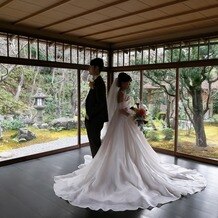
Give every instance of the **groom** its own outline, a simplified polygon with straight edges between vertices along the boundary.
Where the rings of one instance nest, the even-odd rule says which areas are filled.
[[[85,124],[91,149],[92,157],[94,157],[98,151],[101,145],[101,136],[100,134],[103,127],[104,123],[108,121],[108,113],[107,108],[106,93],[106,89],[105,84],[100,74],[104,66],[103,61],[101,58],[96,58],[92,60],[91,59],[89,70],[90,75],[92,75],[93,79],[93,81],[89,83],[90,89],[88,95],[86,99],[86,111]]]

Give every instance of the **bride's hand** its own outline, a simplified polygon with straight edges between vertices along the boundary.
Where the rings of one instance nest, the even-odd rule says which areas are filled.
[[[126,116],[128,117],[130,114],[127,110],[128,109],[122,109],[118,110],[121,111],[119,112]]]

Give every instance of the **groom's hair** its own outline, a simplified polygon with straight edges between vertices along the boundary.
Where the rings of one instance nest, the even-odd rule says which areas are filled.
[[[99,72],[101,72],[102,71],[104,66],[103,59],[99,58],[94,58],[96,59],[92,59],[90,63],[91,66],[98,67],[99,68]]]
[[[127,74],[123,72],[121,72],[120,74],[119,72],[118,79],[118,87],[121,87],[121,83],[124,82],[131,82],[132,80],[132,78]]]

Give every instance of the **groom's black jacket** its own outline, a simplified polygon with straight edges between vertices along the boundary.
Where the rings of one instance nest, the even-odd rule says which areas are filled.
[[[86,99],[86,114],[88,115],[89,119],[89,121],[100,122],[107,122],[108,120],[107,102],[106,99],[106,89],[105,84],[101,76],[98,76],[94,81],[94,88],[91,88]]]

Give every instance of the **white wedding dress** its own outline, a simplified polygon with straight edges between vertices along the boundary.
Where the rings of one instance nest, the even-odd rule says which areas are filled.
[[[95,158],[86,163],[76,171],[66,175],[56,176],[55,179],[54,190],[56,195],[66,200],[71,204],[77,206],[96,210],[101,209],[105,211],[110,210],[116,211],[133,210],[140,208],[156,207],[155,206],[179,199],[181,196],[198,192],[205,188],[206,184],[206,180],[200,173],[195,170],[186,169],[176,165],[163,163],[155,152],[151,147],[140,130],[131,117],[128,117],[120,113],[119,108],[129,108],[127,96],[125,101],[119,104],[113,103],[109,107],[117,106],[112,116],[110,120],[107,131],[100,148]],[[117,92],[116,88],[113,94]]]

